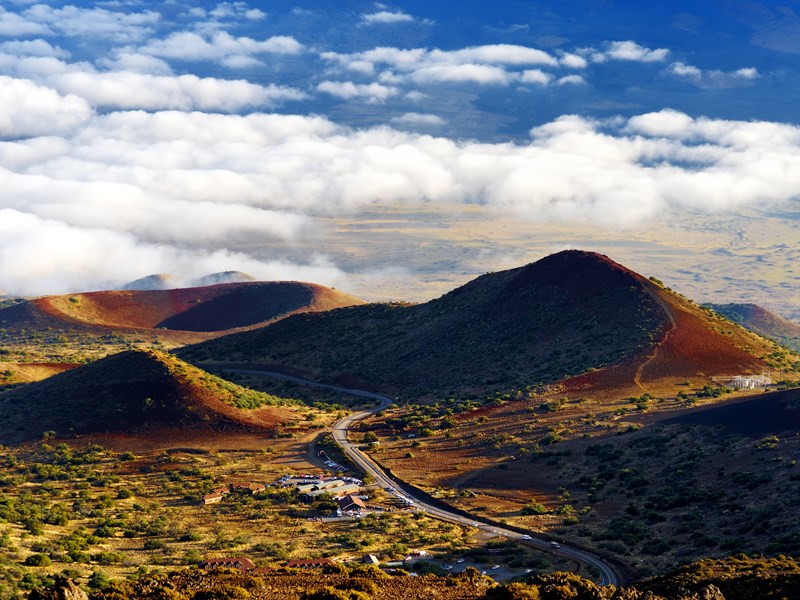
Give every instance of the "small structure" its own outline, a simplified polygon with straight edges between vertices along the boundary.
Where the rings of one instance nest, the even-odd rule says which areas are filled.
[[[358,491],[361,486],[354,484],[346,484],[336,487],[331,487],[302,492],[301,496],[306,499],[311,499],[325,494],[329,494],[333,496],[338,496],[352,493]]]
[[[207,505],[210,504],[217,503],[221,502],[223,498],[223,493],[214,492],[203,496],[203,504]]]
[[[289,560],[285,565],[286,567],[291,568],[307,569],[314,568],[320,568],[335,564],[333,560],[329,559],[300,559],[298,560]]]
[[[367,508],[365,504],[359,497],[352,495],[347,495],[339,499],[339,508],[342,513],[359,514]]]
[[[233,568],[245,571],[250,571],[256,568],[254,564],[250,559],[237,557],[235,558],[217,558],[202,560],[198,565],[201,569],[208,570],[219,568]]]
[[[753,389],[770,386],[771,382],[771,376],[767,373],[762,373],[761,375],[739,376],[733,377],[731,381],[731,387],[738,389]]]
[[[380,563],[379,559],[373,554],[367,554],[362,558],[361,562],[365,564],[378,566]]]

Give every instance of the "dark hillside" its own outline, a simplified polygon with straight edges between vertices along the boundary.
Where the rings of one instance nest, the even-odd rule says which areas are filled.
[[[46,431],[54,431],[58,436],[99,432],[131,432],[153,428],[246,429],[269,429],[296,416],[280,399],[224,381],[187,364],[166,353],[147,350],[124,352],[16,389],[0,393],[0,441],[5,442],[39,438]]]
[[[311,376],[333,380],[349,374],[368,384],[417,396],[430,391],[446,392],[458,388],[513,387],[555,381],[590,369],[604,367],[646,351],[660,338],[668,322],[666,314],[648,290],[649,281],[603,256],[581,251],[565,251],[520,268],[485,275],[433,301],[419,305],[370,305],[337,310],[326,314],[294,316],[261,331],[247,332],[181,350],[180,355],[190,360],[204,360],[280,364],[303,370]]]

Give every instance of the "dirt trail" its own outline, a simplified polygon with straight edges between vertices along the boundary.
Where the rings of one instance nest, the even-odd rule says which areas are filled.
[[[634,376],[634,384],[640,389],[647,392],[647,388],[641,383],[641,377],[645,368],[657,358],[661,347],[667,341],[669,337],[677,328],[677,323],[670,307],[668,303],[663,300],[658,293],[651,293],[652,298],[662,307],[670,321],[670,327],[666,332],[664,336],[655,346],[652,352],[648,357],[637,369]]]

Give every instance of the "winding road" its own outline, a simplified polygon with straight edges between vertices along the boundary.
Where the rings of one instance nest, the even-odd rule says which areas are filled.
[[[536,536],[532,531],[526,534],[506,529],[501,526],[481,522],[430,504],[406,491],[398,492],[395,488],[400,485],[394,480],[377,464],[348,439],[348,430],[357,422],[390,406],[395,401],[387,396],[362,390],[342,387],[320,383],[272,371],[249,369],[230,368],[228,372],[277,378],[303,385],[328,389],[351,395],[376,400],[378,405],[371,409],[351,414],[336,422],[331,427],[332,436],[345,452],[359,467],[372,476],[376,483],[391,493],[411,501],[415,508],[441,520],[465,526],[473,527],[492,534],[503,536],[529,546],[561,555],[593,568],[599,572],[601,585],[620,585],[620,578],[615,569],[600,557],[582,549],[563,544],[556,548],[551,541]]]

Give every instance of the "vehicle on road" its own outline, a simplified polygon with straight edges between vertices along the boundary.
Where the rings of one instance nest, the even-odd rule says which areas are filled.
[[[559,549],[561,547],[559,543],[555,541],[551,541],[549,545],[553,548]]]
[[[526,534],[525,534],[521,536],[522,541],[523,540],[532,540],[532,538],[530,535]]]
[[[465,559],[463,558],[459,558],[456,562],[459,564],[461,564],[465,562]]]

